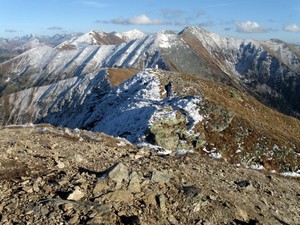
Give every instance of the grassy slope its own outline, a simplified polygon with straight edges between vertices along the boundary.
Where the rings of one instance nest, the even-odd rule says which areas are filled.
[[[205,148],[210,149],[216,148],[229,162],[236,163],[243,162],[245,163],[256,162],[263,165],[268,169],[274,169],[278,171],[295,170],[300,169],[300,159],[299,155],[300,149],[300,121],[292,117],[287,116],[267,107],[248,95],[226,85],[214,81],[206,80],[193,76],[166,72],[166,80],[161,82],[165,82],[168,80],[173,80],[175,94],[182,96],[195,95],[204,95],[204,102],[201,108],[201,114],[209,116],[198,126],[199,132],[205,132],[207,143]],[[216,124],[224,125],[229,125],[223,131],[216,131],[213,126]],[[234,115],[231,121],[227,119],[231,113]],[[236,153],[237,149],[242,149],[241,153]]]

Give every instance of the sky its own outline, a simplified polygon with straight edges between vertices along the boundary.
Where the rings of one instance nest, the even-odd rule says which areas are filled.
[[[178,32],[188,26],[199,26],[211,32],[217,33],[224,36],[246,39],[266,40],[274,38],[293,43],[300,43],[300,0],[108,0],[13,0],[0,0],[0,37],[9,38],[17,36],[22,36],[30,34],[45,35],[53,35],[57,33],[87,32],[93,30],[109,32],[115,31],[120,32],[137,29],[147,33],[150,33],[162,30],[171,30]]]

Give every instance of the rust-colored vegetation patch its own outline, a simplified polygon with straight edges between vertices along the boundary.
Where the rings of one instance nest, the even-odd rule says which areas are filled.
[[[127,42],[126,41],[113,34],[105,33],[106,32],[101,33],[95,32],[91,32],[90,35],[96,43],[94,44],[101,45],[117,45],[123,43]]]
[[[246,122],[252,125],[255,129],[260,131],[265,134],[277,140],[280,144],[297,143],[297,148],[300,149],[300,121],[297,119],[280,113],[264,105],[253,98],[235,89],[225,85],[219,83],[206,80],[201,80],[200,87],[201,91],[209,101],[213,101],[227,108],[235,114],[237,118],[243,119]]]
[[[109,80],[111,84],[113,87],[118,85],[126,81],[126,80],[130,78],[135,74],[136,74],[141,70],[137,69],[129,69],[119,68],[117,69],[110,69],[108,70]]]
[[[71,44],[65,44],[62,46],[57,48],[57,50],[61,51],[76,50],[77,49],[75,45]]]
[[[164,77],[161,82],[165,84],[168,80],[172,81],[174,92],[176,96],[192,96],[196,95],[201,96],[203,100],[199,106],[199,113],[205,117],[202,122],[197,125],[194,132],[204,133],[206,142],[205,148],[209,151],[218,151],[228,162],[235,163],[256,164],[262,165],[269,170],[284,171],[295,170],[299,169],[300,161],[299,150],[300,152],[300,120],[280,113],[264,105],[247,94],[232,87],[213,81],[202,79],[198,77],[189,75],[166,72],[164,72]],[[196,150],[202,154],[202,148]]]

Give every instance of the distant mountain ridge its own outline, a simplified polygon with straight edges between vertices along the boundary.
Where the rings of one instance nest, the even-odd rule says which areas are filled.
[[[52,36],[42,35],[37,35],[33,34],[22,36],[24,37],[6,38],[0,38],[0,63],[6,61],[15,57],[33,48],[44,45],[47,45],[51,47],[55,47],[63,42],[79,36],[83,34],[80,33],[75,33],[71,34],[56,34]]]
[[[246,91],[264,103],[275,108],[280,111],[293,116],[300,117],[300,100],[298,96],[300,91],[300,46],[288,44],[275,39],[267,41],[241,40],[225,37],[212,33],[198,27],[188,27],[177,34],[171,31],[161,31],[154,34],[144,34],[136,30],[125,33],[109,33],[92,31],[79,37],[75,37],[62,43],[56,47],[45,45],[39,45],[8,61],[0,64],[0,95],[4,95],[28,88],[47,84],[72,77],[92,73],[96,73],[105,67],[128,68],[134,68],[138,69],[158,67],[162,69],[192,74],[222,82]]]

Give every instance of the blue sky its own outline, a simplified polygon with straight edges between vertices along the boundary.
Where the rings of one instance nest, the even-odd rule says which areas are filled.
[[[22,36],[30,33],[51,35],[57,33],[86,32],[93,30],[97,30],[109,32],[114,31],[126,31],[132,29],[138,29],[144,32],[153,32],[165,29],[180,31],[185,27],[191,25],[200,26],[212,32],[227,36],[246,39],[248,38],[262,40],[266,40],[272,38],[277,38],[289,42],[300,42],[300,0],[181,0],[88,0],[0,0],[0,37],[6,37]]]

